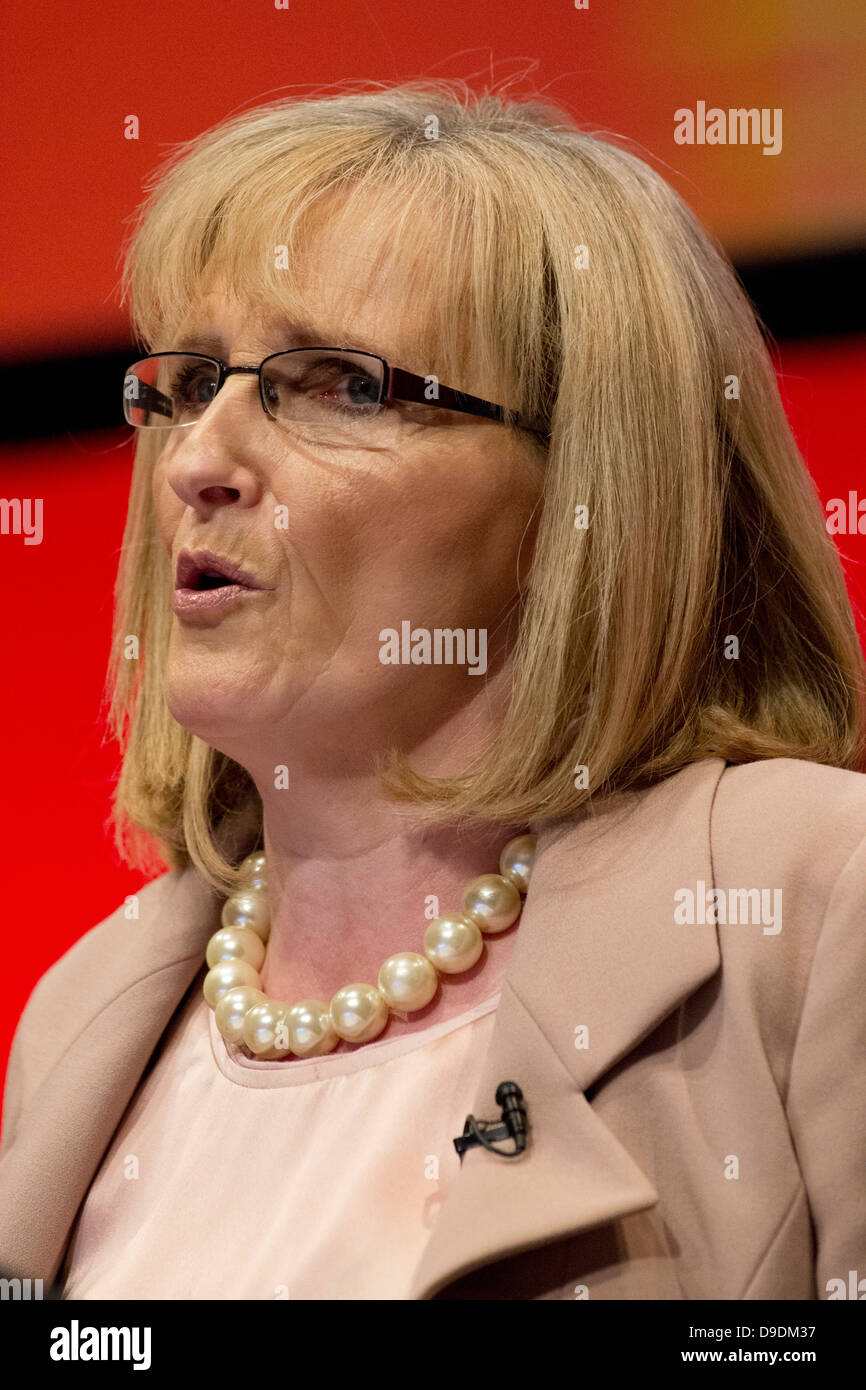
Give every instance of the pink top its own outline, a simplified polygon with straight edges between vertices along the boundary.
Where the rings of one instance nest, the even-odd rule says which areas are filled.
[[[194,990],[168,1029],[157,1062],[138,1087],[86,1196],[59,1279],[70,1299],[407,1299],[411,1279],[460,1162],[451,1140],[463,1132],[489,1042],[501,991],[466,1013],[423,1030],[316,1059],[261,1062],[223,1040],[200,991]]]

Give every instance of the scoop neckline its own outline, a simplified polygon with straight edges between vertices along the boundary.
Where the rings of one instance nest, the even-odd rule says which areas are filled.
[[[202,1000],[208,1015],[208,1028],[212,1054],[221,1074],[236,1085],[255,1088],[275,1088],[302,1084],[370,1069],[402,1056],[479,1019],[492,1012],[499,1003],[502,991],[501,986],[496,993],[464,1013],[419,1031],[371,1043],[350,1053],[336,1052],[307,1060],[297,1059],[290,1061],[252,1059],[239,1047],[223,1038],[216,1026],[213,1010]]]

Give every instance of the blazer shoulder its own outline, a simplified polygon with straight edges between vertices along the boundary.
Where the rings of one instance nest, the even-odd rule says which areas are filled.
[[[866,773],[791,758],[778,758],[726,766],[717,784],[711,814],[711,840],[713,853],[723,857],[741,851],[750,858],[758,853],[771,874],[775,866],[781,874],[799,864],[831,886],[866,835]]]
[[[767,911],[761,910],[761,925],[724,924],[718,928],[723,963],[737,975],[747,974],[768,1044],[781,1062],[779,1070],[783,1082],[810,978],[815,989],[829,988],[844,959],[848,971],[858,976],[863,917],[866,912],[866,774],[801,760],[773,759],[726,767],[716,787],[710,815],[710,843],[714,886],[730,899],[732,894],[766,897]]]
[[[140,934],[165,906],[181,876],[178,870],[165,873],[130,895],[102,921],[86,931],[37,981],[27,1001],[20,1020],[41,1013],[49,1013],[69,999],[71,990],[92,988],[94,973],[110,970],[122,976],[125,961],[132,955],[134,936]]]
[[[144,886],[100,922],[88,930],[36,980],[14,1031],[7,1067],[3,1104],[3,1140],[7,1141],[10,1120],[38,1071],[65,1047],[89,1011],[95,1008],[100,985],[110,991],[122,988],[133,969],[135,952],[140,949],[141,934],[166,906],[181,876],[181,870],[170,870]]]

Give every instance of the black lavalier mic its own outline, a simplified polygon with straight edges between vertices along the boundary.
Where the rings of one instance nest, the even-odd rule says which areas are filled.
[[[515,1158],[526,1149],[528,1133],[527,1113],[522,1091],[515,1081],[502,1081],[496,1090],[495,1099],[502,1113],[500,1122],[478,1120],[471,1114],[467,1117],[462,1136],[454,1139],[453,1143],[462,1163],[464,1152],[471,1147],[479,1144],[505,1158]],[[515,1148],[510,1152],[499,1148],[491,1141],[501,1141],[513,1139]]]

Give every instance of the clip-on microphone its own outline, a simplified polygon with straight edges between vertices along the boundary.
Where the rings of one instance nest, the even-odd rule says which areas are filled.
[[[453,1143],[462,1163],[464,1153],[468,1148],[480,1144],[490,1151],[507,1158],[515,1158],[526,1149],[528,1129],[526,1109],[520,1087],[514,1081],[503,1081],[497,1088],[495,1100],[502,1110],[501,1122],[479,1121],[471,1114],[467,1117],[462,1136],[454,1139]],[[509,1152],[496,1147],[490,1140],[502,1141],[510,1138],[514,1139],[515,1149]]]

